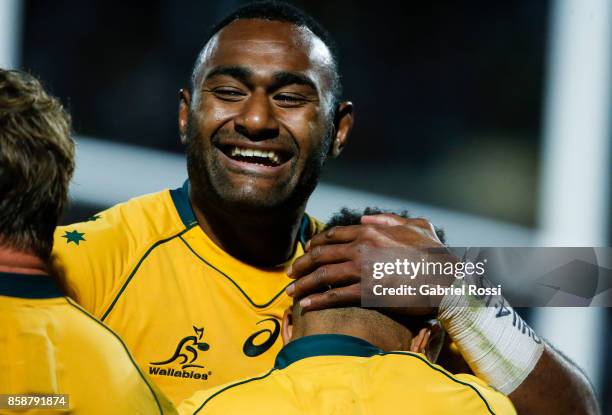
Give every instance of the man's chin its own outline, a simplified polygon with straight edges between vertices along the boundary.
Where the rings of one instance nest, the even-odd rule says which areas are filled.
[[[220,186],[216,186],[216,192],[222,205],[230,209],[235,210],[264,213],[269,214],[279,208],[286,206],[289,198],[286,194],[289,193],[265,186],[255,186],[252,184],[237,183],[230,185],[224,184]]]
[[[234,177],[227,175],[224,180],[214,182],[213,186],[222,206],[226,207],[235,211],[255,213],[263,215],[291,215],[303,208],[317,183],[318,175],[314,175],[311,180],[301,180],[296,183],[288,178],[272,182],[253,177]]]

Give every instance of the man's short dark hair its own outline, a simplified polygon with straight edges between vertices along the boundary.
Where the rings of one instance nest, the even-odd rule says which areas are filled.
[[[365,309],[358,307],[346,307],[344,308],[333,308],[304,313],[316,313],[317,318],[325,319],[329,322],[336,323],[339,327],[352,320],[357,321],[362,325],[372,327],[372,330],[397,330],[398,324],[410,330],[413,336],[418,334],[420,329],[430,327],[433,320],[431,316],[392,316],[380,309]],[[394,214],[407,219],[412,217],[407,210],[398,212],[374,207],[367,207],[361,210],[352,209],[345,207],[334,213],[326,223],[325,229],[329,229],[335,226],[344,226],[357,225],[361,223],[361,217],[365,215]],[[441,329],[426,348],[426,354],[431,361],[436,361],[444,342],[445,334]],[[445,241],[444,230],[434,226],[437,237],[444,245]],[[300,316],[301,310],[298,301],[294,301],[294,316]]]
[[[24,72],[0,69],[0,243],[18,250],[34,253],[44,259],[48,258],[51,252],[53,243],[53,234],[68,197],[68,187],[74,168],[74,142],[71,136],[71,119],[58,100],[47,94],[38,80]]]
[[[295,6],[283,2],[266,0],[253,2],[240,7],[211,28],[205,40],[204,45],[208,43],[212,37],[232,22],[243,19],[258,19],[272,21],[287,22],[299,27],[306,27],[315,35],[327,46],[331,53],[333,62],[332,75],[332,91],[335,105],[339,102],[342,92],[342,86],[338,66],[338,56],[336,44],[331,36],[325,28],[314,18]],[[195,90],[196,84],[197,73],[200,61],[199,55],[192,70],[191,81],[192,90]]]
[[[356,225],[360,224],[361,217],[365,215],[390,214],[394,214],[407,219],[412,217],[409,212],[405,210],[400,212],[396,212],[375,207],[367,207],[362,210],[351,209],[344,207],[333,215],[326,223],[326,228],[328,229],[335,226],[343,226]],[[443,229],[434,226],[435,231],[438,238],[445,245],[445,233]]]

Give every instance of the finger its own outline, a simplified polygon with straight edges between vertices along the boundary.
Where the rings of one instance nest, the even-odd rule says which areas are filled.
[[[365,215],[361,217],[361,224],[373,224],[393,226],[398,226],[407,223],[408,219],[406,219],[397,215],[391,214],[380,214],[376,215]]]
[[[354,284],[349,286],[336,288],[323,293],[313,294],[300,300],[300,305],[303,311],[312,311],[338,307],[359,306],[361,302],[360,298],[361,289],[359,284]]]
[[[362,216],[361,220],[362,224],[366,224],[370,225],[374,224],[379,225],[395,226],[404,225],[409,225],[424,230],[438,242],[442,243],[436,233],[436,228],[428,219],[420,217],[416,218],[405,218],[392,214],[380,214],[378,215]]]
[[[327,244],[342,243],[347,243],[356,239],[362,230],[362,225],[350,225],[348,226],[336,226],[315,235],[306,245],[306,250],[310,250],[315,246]]]
[[[430,231],[435,232],[434,226],[433,225],[428,219],[420,217],[416,218],[413,218],[409,219],[410,224],[421,228]]]
[[[418,218],[411,218],[408,223],[408,224],[417,228],[421,230],[421,233],[430,237],[442,245],[442,243],[436,232],[436,229],[432,222],[425,218],[420,217]]]
[[[286,291],[288,295],[298,298],[305,297],[311,294],[325,290],[326,287],[336,287],[349,285],[360,281],[360,271],[354,261],[349,261],[337,264],[325,265],[318,268],[311,273],[300,278],[288,287]]]
[[[334,245],[322,245],[314,247],[296,260],[287,271],[288,276],[292,278],[298,278],[303,276],[312,272],[321,265],[343,262],[351,259],[351,254],[354,253],[354,248],[349,244],[336,244]]]

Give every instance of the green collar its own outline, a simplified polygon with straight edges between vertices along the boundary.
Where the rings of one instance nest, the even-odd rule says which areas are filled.
[[[65,296],[58,287],[54,279],[47,275],[36,275],[0,272],[0,295],[4,296],[35,299],[54,298]]]
[[[186,228],[190,228],[196,225],[197,221],[190,202],[189,195],[189,180],[186,180],[182,187],[169,191],[176,209],[182,221]]]
[[[370,357],[384,352],[367,341],[351,336],[336,334],[322,334],[302,337],[288,343],[279,353],[276,358],[275,365],[275,369],[283,369],[297,361],[306,358],[320,356],[330,356],[334,355],[343,356],[347,356]]]

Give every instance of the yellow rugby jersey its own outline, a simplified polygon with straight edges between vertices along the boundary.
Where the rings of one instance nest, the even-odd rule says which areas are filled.
[[[223,251],[198,226],[188,198],[188,182],[181,188],[143,196],[115,206],[92,217],[86,222],[58,228],[55,239],[54,262],[69,293],[77,302],[121,336],[145,373],[176,403],[200,390],[259,373],[271,367],[282,344],[280,337],[280,323],[284,310],[293,302],[283,291],[292,280],[284,272],[288,263],[271,268],[258,268],[242,262]],[[303,241],[324,225],[305,216],[292,260],[303,253]]]
[[[199,392],[179,405],[178,410],[182,414],[291,414],[423,414],[439,415],[450,414],[516,414],[514,407],[506,396],[490,388],[480,380],[470,375],[453,375],[429,361],[421,354],[402,352],[384,352],[362,339],[343,335],[314,335],[297,339],[284,347],[277,357],[274,368],[265,374],[245,379],[207,391]]]
[[[62,413],[85,414],[175,414],[176,410],[169,401],[146,379],[120,339],[106,327],[89,314],[59,292],[51,278],[47,276],[0,273],[0,394],[69,394],[69,410],[47,409],[16,410],[0,409],[0,414],[57,414]]]

